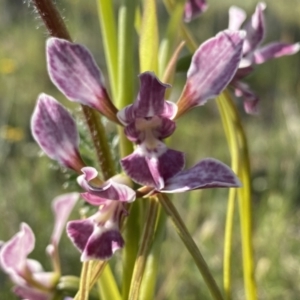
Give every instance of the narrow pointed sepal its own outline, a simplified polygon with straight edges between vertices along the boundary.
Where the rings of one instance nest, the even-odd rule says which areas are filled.
[[[65,40],[57,38],[49,38],[47,41],[46,51],[47,55],[47,63],[49,75],[52,81],[56,86],[69,100],[92,107],[100,112],[109,119],[115,122],[119,122],[116,117],[117,110],[111,101],[106,90],[103,76],[92,55],[87,48],[79,44],[75,44]]]
[[[265,32],[265,27],[264,16],[263,12],[266,8],[266,4],[262,2],[261,2],[257,4],[256,9],[250,20],[247,22],[244,28],[246,32],[246,36],[245,41],[243,47],[243,55],[245,56],[252,53],[260,44],[263,41]]]
[[[226,30],[221,32],[201,45],[193,56],[191,64],[187,74],[187,81],[181,96],[177,103],[178,109],[177,118],[185,112],[194,107],[205,104],[207,100],[215,97],[221,93],[231,81],[236,72],[240,62],[242,54],[242,49],[245,35],[245,31],[234,31]]]
[[[51,96],[42,93],[38,98],[31,120],[31,131],[34,138],[45,153],[52,159],[69,168],[79,171],[84,165],[78,150],[79,136],[76,127],[75,121],[67,110]]]
[[[254,52],[254,62],[257,64],[261,64],[269,60],[274,58],[278,58],[283,56],[292,55],[300,51],[300,43],[290,44],[278,42],[274,42],[269,44],[268,44],[259,49]]]
[[[241,185],[240,181],[234,173],[228,166],[217,160],[211,158],[207,158],[199,162],[191,168],[183,171],[179,173],[175,176],[167,180],[165,187],[160,191],[169,193],[182,192],[191,190],[208,188],[225,187],[240,187]]]

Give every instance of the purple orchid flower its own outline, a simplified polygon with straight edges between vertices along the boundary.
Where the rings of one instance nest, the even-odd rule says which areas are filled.
[[[112,178],[104,183],[101,182],[101,187],[96,187],[88,183],[91,181],[98,184],[97,171],[92,168],[86,167],[80,156],[78,148],[79,142],[79,137],[74,120],[65,108],[50,96],[43,94],[39,96],[32,118],[31,124],[33,135],[40,146],[49,157],[56,160],[61,164],[74,170],[81,173],[81,169],[84,174],[78,178],[78,182],[87,192],[82,194],[83,198],[89,203],[93,205],[100,206],[99,210],[96,214],[85,220],[75,221],[68,223],[67,231],[69,236],[74,243],[82,252],[82,260],[95,259],[107,259],[118,249],[123,247],[124,242],[119,231],[119,224],[121,216],[126,213],[123,202],[132,202],[135,198],[135,192],[129,187],[130,183],[123,177]],[[55,257],[55,252],[53,248],[55,243],[48,247],[49,253]]]
[[[83,175],[78,177],[78,184],[87,191],[81,195],[89,204],[99,206],[99,210],[95,214],[88,218],[83,220],[77,220],[68,222],[67,227],[67,234],[74,244],[82,253],[81,260],[85,261],[93,259],[106,260],[112,256],[114,252],[123,247],[124,241],[119,230],[121,217],[127,214],[124,204],[135,200],[135,192],[124,183],[125,177],[121,176],[115,176],[100,186],[94,186],[91,182],[97,177],[98,173],[93,167],[86,167],[82,169]]]
[[[233,77],[238,67],[241,58],[243,41],[243,32],[224,31],[201,45],[194,55],[187,76],[187,81],[180,99],[176,104],[164,100],[165,89],[170,86],[160,82],[152,72],[146,72],[140,75],[141,86],[136,101],[118,112],[117,116],[125,128],[125,133],[129,140],[137,144],[134,152],[120,161],[125,172],[137,183],[152,187],[157,191],[168,190],[167,186],[172,185],[172,179],[187,174],[183,170],[185,162],[183,153],[169,148],[163,143],[163,139],[167,138],[174,132],[176,125],[173,120],[192,108],[203,104],[209,99],[215,97],[224,90]],[[207,165],[203,162],[198,164],[190,170],[191,174],[201,172],[200,168]],[[211,182],[207,186],[214,182],[209,169],[207,169]],[[196,186],[190,189],[204,187],[197,181]],[[234,186],[239,185],[238,181],[230,181]],[[220,163],[218,170],[223,170],[224,165]],[[220,186],[227,186],[224,181]],[[212,165],[211,161],[207,161],[208,165]],[[227,166],[224,172],[228,174]],[[218,163],[214,161],[214,168]],[[184,180],[184,185],[188,184]]]
[[[185,22],[189,22],[196,18],[204,12],[206,11],[208,6],[206,0],[187,0],[185,4],[184,11],[184,20]]]
[[[259,101],[259,99],[255,93],[251,89],[248,84],[241,81],[241,79],[250,74],[253,70],[255,65],[264,63],[270,59],[277,58],[288,55],[292,55],[298,52],[300,48],[300,43],[291,44],[279,42],[273,42],[261,47],[265,34],[264,11],[266,7],[266,4],[261,2],[257,4],[256,9],[250,20],[245,24],[244,29],[246,32],[245,42],[243,48],[243,56],[238,70],[231,83],[231,84],[235,89],[236,96],[244,98],[244,107],[246,112],[252,114],[257,113],[258,109],[257,105]],[[238,7],[232,6],[229,10],[229,29],[234,30],[239,30],[246,17],[246,13]]]
[[[18,296],[24,299],[35,300],[48,300],[52,299],[54,289],[60,276],[59,258],[58,255],[57,248],[61,235],[63,229],[71,211],[76,203],[79,196],[80,195],[75,193],[61,195],[53,200],[53,210],[55,217],[55,224],[51,238],[51,242],[47,248],[47,252],[50,256],[54,268],[54,272],[45,272],[39,262],[35,260],[26,257],[33,251],[35,244],[35,236],[31,229],[26,223],[22,223],[20,227],[20,231],[9,240],[2,245],[0,252],[0,263],[3,271],[9,275],[14,285],[13,292]]]

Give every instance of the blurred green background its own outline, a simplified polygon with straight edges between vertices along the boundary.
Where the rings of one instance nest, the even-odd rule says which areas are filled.
[[[259,299],[299,299],[300,287],[300,78],[300,54],[271,61],[259,68],[248,80],[252,87],[260,96],[260,115],[248,117],[243,111],[241,101],[237,100],[249,142],[252,171],[253,194],[254,244],[256,263],[255,275],[258,282]],[[44,92],[52,95],[69,107],[76,109],[77,105],[71,105],[56,89],[48,78],[45,61],[45,43],[47,32],[30,1],[2,0],[0,4],[0,175],[0,240],[7,240],[18,231],[20,222],[27,222],[36,234],[37,242],[31,257],[41,261],[46,270],[52,270],[44,251],[52,231],[53,217],[50,208],[51,200],[59,194],[76,190],[77,186],[68,183],[68,173],[42,154],[30,135],[30,118],[38,94]],[[177,195],[172,198],[201,250],[220,286],[222,285],[222,262],[227,190],[206,190]],[[230,164],[230,160],[220,118],[214,100],[203,107],[195,109],[179,120],[177,129],[172,140],[172,148],[187,152],[187,165],[190,166],[202,158],[211,156]],[[162,245],[161,266],[158,278],[156,299],[210,299],[208,292],[191,258],[169,223],[166,238]],[[56,1],[74,40],[90,48],[105,76],[106,71],[95,1],[64,0]],[[277,40],[292,42],[300,41],[300,0],[270,1],[266,11],[267,34],[265,42]],[[250,0],[209,0],[209,10],[189,25],[200,43],[227,27],[229,6],[234,5],[242,7],[251,15],[257,2]],[[244,299],[242,273],[239,219],[236,215],[233,249],[233,277],[234,299]],[[79,274],[78,254],[65,235],[60,245],[64,274]],[[0,299],[14,299],[9,291],[11,285],[6,275],[0,272]],[[180,74],[176,78],[171,98],[175,100],[184,83],[184,75]],[[163,35],[165,28],[166,11],[159,3],[159,15],[162,23],[160,29]],[[119,254],[113,261],[121,259]],[[73,218],[78,217],[75,211]]]

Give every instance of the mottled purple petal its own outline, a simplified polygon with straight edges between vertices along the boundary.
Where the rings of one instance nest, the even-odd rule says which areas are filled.
[[[103,230],[103,228],[98,228],[90,238],[83,253],[82,252],[81,260],[84,261],[95,259],[102,260],[106,260],[110,258],[114,253],[116,251],[124,246],[124,241],[118,229]]]
[[[38,98],[36,106],[31,119],[31,130],[34,138],[45,153],[51,158],[58,161],[60,163],[65,166],[76,170],[81,169],[84,165],[79,153],[78,147],[79,141],[79,137],[74,119],[66,109],[52,97],[42,93]]]
[[[184,13],[184,20],[185,22],[189,22],[197,17],[207,10],[208,4],[207,6],[206,0],[187,0],[185,4]]]
[[[0,262],[3,269],[6,273],[13,274],[18,274],[23,271],[26,266],[26,261],[28,254],[32,252],[34,248],[35,242],[35,237],[30,227],[25,223],[20,224],[20,231],[16,234],[8,241],[2,246],[0,253]]]
[[[175,176],[167,180],[165,186],[162,190],[162,192],[174,193],[175,192],[182,192],[190,190],[217,187],[240,187],[241,185],[239,180],[230,168],[221,162],[217,160],[211,158],[207,158],[199,162],[193,167],[187,170],[182,171]]]
[[[58,244],[63,230],[65,226],[67,220],[77,201],[79,197],[79,193],[70,193],[68,194],[64,194],[57,197],[53,200],[52,205],[52,209],[54,213],[55,218],[55,222],[54,227],[51,238],[51,242],[52,244],[57,245]]]
[[[139,75],[140,81],[140,89],[137,98],[133,104],[126,107],[118,112],[117,116],[122,124],[127,125],[134,121],[137,118],[144,118],[156,116],[159,116],[163,114],[174,114],[175,107],[171,105],[169,101],[166,105],[164,98],[166,88],[171,87],[167,84],[164,84],[160,82],[153,72],[145,72]]]
[[[31,287],[19,286],[15,286],[13,289],[14,294],[23,299],[32,300],[49,300],[54,296],[49,293],[40,291],[41,290],[37,290]]]
[[[256,64],[261,64],[265,62],[270,59],[277,58],[288,55],[292,55],[296,53],[300,50],[300,43],[290,44],[278,42],[273,42],[259,49],[254,52],[254,60]]]
[[[70,100],[95,108],[112,121],[117,121],[116,116],[117,110],[111,101],[107,93],[104,83],[104,78],[93,57],[87,48],[79,44],[74,44],[62,39],[54,38],[47,39],[47,60],[49,76],[58,89]]]
[[[205,104],[208,99],[216,97],[219,94],[224,90],[233,77],[238,67],[241,58],[243,41],[245,34],[243,31],[227,31],[220,32],[216,37],[210,39],[200,46],[193,56],[191,64],[187,74],[187,82],[178,104],[178,112],[176,118],[193,107]]]
[[[259,99],[257,95],[250,89],[249,85],[245,83],[240,81],[237,81],[232,84],[235,88],[235,95],[242,98],[244,102],[244,108],[247,114],[257,114],[258,112],[258,107]]]
[[[250,20],[246,24],[244,29],[246,30],[246,36],[243,48],[243,52],[244,56],[254,51],[264,39],[265,28],[263,11],[266,7],[266,3],[261,2],[257,4],[256,9]]]
[[[90,167],[86,167],[82,169],[83,175],[80,175],[77,180],[80,186],[84,189],[89,193],[98,197],[99,197],[99,203],[105,200],[114,200],[127,202],[131,202],[135,200],[135,192],[131,188],[124,184],[121,184],[112,178],[104,183],[100,186],[94,186],[90,181],[97,177],[98,173],[94,168]],[[90,199],[91,201],[95,201],[95,197],[94,200]]]
[[[88,241],[94,230],[94,225],[93,221],[89,218],[90,219],[71,221],[67,223],[67,234],[75,246],[82,252],[85,248]]]
[[[246,18],[246,14],[244,10],[240,8],[235,6],[231,6],[229,10],[229,24],[228,28],[231,30],[239,30],[242,24],[245,20]]]
[[[165,180],[175,175],[183,169],[185,161],[184,160],[184,153],[170,149],[169,149],[162,143],[160,143],[160,147],[157,149],[157,152],[153,152],[147,153],[147,150],[142,148],[144,147],[138,146],[134,153],[122,159],[121,162],[122,167],[129,177],[130,177],[136,182],[142,185],[153,187],[159,190],[159,189],[163,188]]]

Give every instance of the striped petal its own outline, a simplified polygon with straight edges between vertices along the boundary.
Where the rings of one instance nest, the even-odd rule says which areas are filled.
[[[55,160],[65,166],[78,171],[85,166],[80,156],[78,148],[79,140],[79,136],[76,127],[75,121],[67,110],[51,96],[42,93],[38,98],[31,120],[31,130],[34,138],[42,149],[50,158]]]
[[[187,81],[182,94],[177,104],[178,108],[177,118],[185,112],[194,107],[205,104],[207,100],[215,97],[223,91],[229,83],[235,74],[241,59],[243,42],[245,34],[243,31],[232,31],[226,30],[221,32],[215,37],[210,39],[200,46],[193,56],[191,64],[187,74]]]
[[[89,106],[96,109],[109,119],[118,123],[116,116],[117,110],[111,101],[106,90],[103,76],[92,55],[87,48],[79,44],[75,44],[59,38],[51,38],[47,40],[47,63],[49,75],[52,81],[56,86],[69,100],[77,102],[81,104]]]
[[[212,158],[208,158],[201,161],[191,168],[183,171],[179,173],[175,176],[167,180],[165,187],[160,191],[168,193],[175,193],[187,191],[197,189],[212,188],[221,187],[240,187],[241,185],[239,180],[230,168],[221,162]]]

